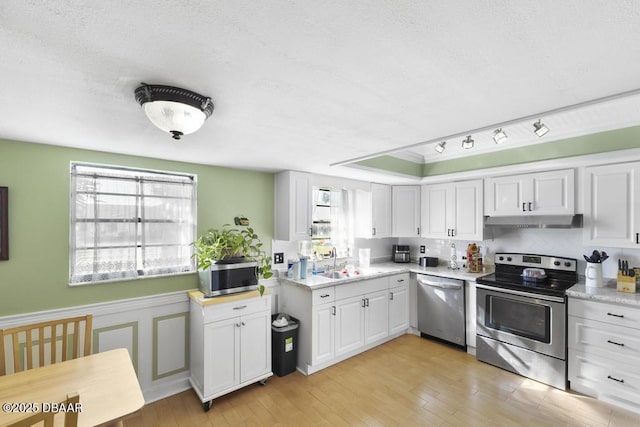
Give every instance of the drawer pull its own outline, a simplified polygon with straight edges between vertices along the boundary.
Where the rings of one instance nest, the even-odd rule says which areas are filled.
[[[525,205],[526,207],[526,203],[524,201],[522,204],[522,211],[525,212],[526,212]]]
[[[613,344],[619,346],[624,347],[624,343],[620,343],[609,340],[607,342],[611,344]]]
[[[235,326],[239,328],[241,326],[240,323],[236,323]]]
[[[330,294],[324,294],[319,296],[322,298],[330,297]]]
[[[241,310],[246,308],[247,306],[248,305],[245,305],[236,307],[232,308],[235,310]]]
[[[404,279],[399,279],[398,278],[397,283],[401,283],[404,282]]]
[[[610,316],[616,317],[619,318],[624,318],[624,315],[621,315],[610,313],[608,311],[607,315]]]
[[[623,379],[619,379],[611,376],[609,374],[607,378],[620,383],[624,383],[624,380]]]

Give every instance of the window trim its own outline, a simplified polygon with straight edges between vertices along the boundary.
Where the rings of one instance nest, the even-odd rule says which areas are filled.
[[[156,219],[145,221],[143,211],[144,205],[142,201],[148,199],[158,198],[191,200],[192,217],[191,234],[194,241],[197,235],[197,175],[189,173],[92,163],[77,161],[70,161],[69,180],[69,258],[68,285],[71,287],[118,282],[196,274],[197,270],[195,260],[190,256],[188,270],[175,271],[158,273],[152,273],[136,266],[135,271],[136,275],[93,280],[76,280],[80,277],[91,277],[100,273],[78,274],[74,275],[76,256],[73,250],[90,249],[91,246],[75,247],[76,231],[75,224],[82,222],[90,222],[86,218],[78,220],[76,216],[76,210],[75,195],[80,194],[93,194],[123,196],[136,197],[136,218],[124,218],[120,219],[98,218],[97,222],[104,223],[114,222],[123,223],[136,223],[139,228],[135,246],[136,250],[144,253],[144,247],[156,247],[183,246],[179,242],[167,244],[159,243],[144,245],[143,224],[150,223],[178,223],[182,221],[167,219]],[[186,178],[192,182],[193,188],[193,197],[144,195],[141,191],[136,194],[76,191],[74,176],[96,176],[96,173],[77,172],[77,167],[98,168],[104,170],[105,175],[97,175],[104,179],[108,179],[108,171],[136,174],[161,175],[172,177]],[[179,179],[175,181],[140,177],[131,176],[131,180],[140,183],[144,182],[179,183]],[[131,248],[131,245],[116,246],[102,246],[102,248]],[[128,180],[126,176],[113,178],[123,181]],[[189,242],[191,256],[194,250]],[[122,270],[122,274],[126,275],[128,270]]]

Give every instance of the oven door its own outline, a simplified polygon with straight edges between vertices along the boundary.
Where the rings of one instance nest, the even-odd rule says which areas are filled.
[[[564,297],[559,297],[535,294],[477,284],[477,334],[560,359],[565,360],[566,356],[565,326],[566,322],[566,305]]]

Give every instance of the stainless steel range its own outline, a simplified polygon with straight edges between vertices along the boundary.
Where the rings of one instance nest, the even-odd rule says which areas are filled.
[[[476,280],[477,284],[477,341],[476,356],[479,360],[536,380],[560,389],[566,389],[567,383],[566,352],[566,290],[577,282],[577,260],[551,256],[514,253],[497,253],[495,257],[495,273]]]

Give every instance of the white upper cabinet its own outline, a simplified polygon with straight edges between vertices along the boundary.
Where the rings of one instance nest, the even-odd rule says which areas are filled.
[[[455,237],[462,240],[483,240],[483,191],[482,180],[471,180],[451,183],[427,185],[422,186],[421,207],[421,236],[427,238],[448,238]]]
[[[585,217],[584,232],[584,243],[590,246],[598,245],[625,248],[640,248],[640,209],[638,205],[640,197],[640,162],[632,163],[609,165],[586,168],[584,180],[584,213]]]
[[[311,197],[310,174],[306,173],[291,171],[286,171],[276,174],[275,178],[274,211],[275,216],[274,221],[274,239],[290,241],[308,239],[311,237]]]
[[[371,183],[371,191],[357,190],[355,194],[356,214],[356,237],[369,238],[375,237],[380,238],[387,237],[391,237],[391,186],[382,184]]]
[[[392,237],[416,237],[420,236],[420,196],[421,190],[420,186],[392,186]]]
[[[491,216],[538,215],[561,215],[566,214],[573,215],[575,211],[574,169],[563,170],[517,175],[487,178],[485,182],[485,214]]]

